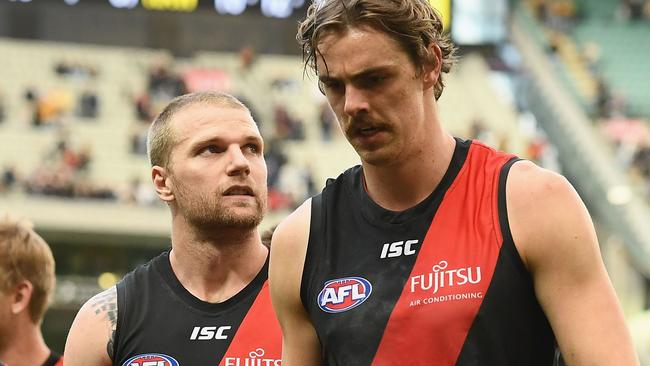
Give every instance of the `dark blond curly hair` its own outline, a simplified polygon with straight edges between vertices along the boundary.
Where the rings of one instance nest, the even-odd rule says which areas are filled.
[[[341,31],[348,27],[367,25],[386,33],[398,42],[417,68],[421,70],[424,63],[434,61],[426,48],[433,43],[440,47],[442,55],[441,72],[448,73],[456,60],[455,56],[456,48],[450,39],[448,33],[443,30],[443,23],[441,17],[426,0],[315,0],[308,9],[306,19],[300,24],[296,38],[302,49],[305,70],[310,69],[318,73],[316,58],[318,51],[317,46],[324,34],[334,31]],[[434,87],[436,100],[441,96],[444,86],[441,76]]]

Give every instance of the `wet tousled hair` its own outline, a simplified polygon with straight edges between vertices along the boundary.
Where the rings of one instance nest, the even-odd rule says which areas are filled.
[[[443,28],[442,19],[426,0],[315,0],[308,9],[306,19],[300,24],[296,38],[302,49],[305,71],[309,68],[318,75],[317,61],[318,45],[324,35],[333,32],[342,32],[348,27],[356,27],[366,25],[383,32],[395,39],[407,54],[419,71],[425,63],[434,62],[434,55],[429,54],[427,47],[433,43],[440,47],[442,56],[441,73],[448,73],[456,60],[455,55],[456,48]],[[441,75],[434,87],[435,99],[440,98],[444,85]]]
[[[55,262],[51,251],[48,245],[32,228],[32,224],[27,221],[21,221],[8,216],[0,219],[0,292],[9,293],[23,281],[29,281],[33,288],[28,308],[30,317],[35,324],[40,324],[51,299],[55,284]]]
[[[250,110],[243,103],[233,96],[225,93],[217,92],[197,92],[180,96],[173,99],[154,120],[149,129],[147,139],[147,153],[151,166],[158,166],[167,168],[170,161],[171,152],[176,142],[170,122],[177,113],[189,106],[197,104],[203,104],[221,107],[246,110],[250,115]]]

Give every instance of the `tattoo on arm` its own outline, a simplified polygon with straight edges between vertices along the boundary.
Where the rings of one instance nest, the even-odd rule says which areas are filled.
[[[103,319],[108,321],[109,329],[109,339],[107,345],[107,352],[110,359],[113,360],[115,348],[114,341],[117,323],[117,296],[116,287],[114,286],[109,289],[97,295],[91,299],[91,306],[93,309],[95,314]]]

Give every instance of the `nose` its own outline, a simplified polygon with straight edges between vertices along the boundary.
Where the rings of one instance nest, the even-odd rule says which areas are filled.
[[[238,145],[232,145],[228,147],[228,157],[229,159],[226,171],[229,176],[236,176],[241,175],[246,176],[250,174],[250,164],[248,160]]]
[[[368,112],[369,108],[368,102],[363,91],[360,90],[351,85],[346,87],[344,112],[351,117],[354,117],[361,112]]]

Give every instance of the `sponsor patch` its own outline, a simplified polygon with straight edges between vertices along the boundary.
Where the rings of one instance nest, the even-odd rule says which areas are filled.
[[[319,294],[317,299],[320,309],[329,313],[340,313],[354,308],[360,305],[368,299],[372,292],[372,286],[370,282],[364,278],[360,277],[348,277],[331,280],[326,282],[323,289]]]
[[[123,366],[179,366],[179,363],[172,357],[167,355],[155,353],[151,353],[149,354],[144,354],[135,356],[129,359],[121,365]]]

